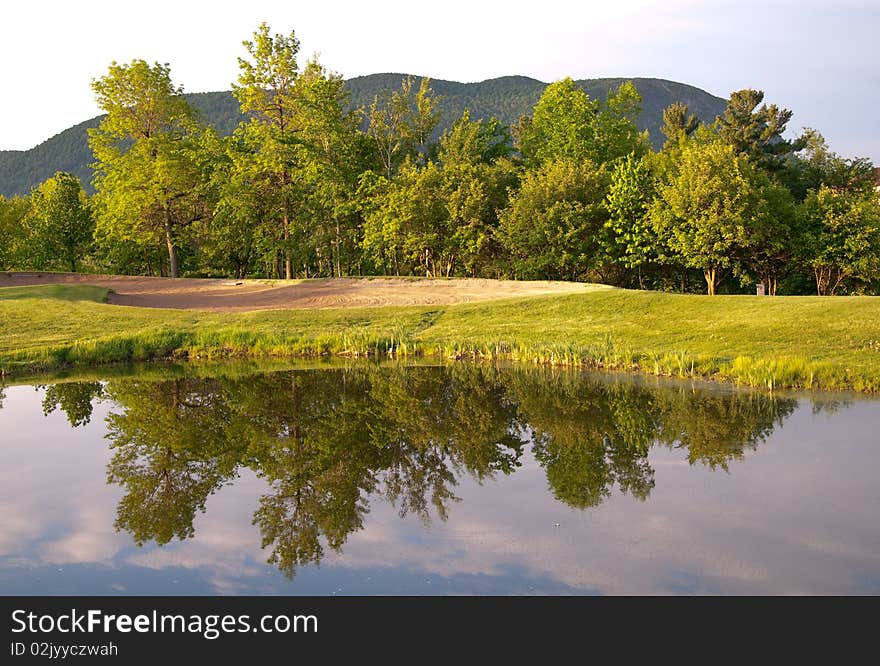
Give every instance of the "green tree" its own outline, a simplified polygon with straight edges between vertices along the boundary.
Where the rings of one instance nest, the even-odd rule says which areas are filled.
[[[490,164],[502,158],[510,158],[513,152],[513,140],[509,128],[493,117],[488,120],[472,120],[467,108],[462,115],[442,136],[439,143],[438,159],[444,166]]]
[[[368,170],[359,176],[356,197],[358,211],[363,220],[363,228],[362,247],[364,260],[376,270],[380,270],[383,275],[401,275],[401,240],[399,220],[394,212],[396,205],[389,199],[395,191],[392,187],[392,180],[373,170]]]
[[[24,267],[27,261],[24,257],[28,255],[27,239],[28,235],[25,220],[30,207],[29,199],[24,197],[14,197],[10,199],[0,196],[0,269],[7,270]]]
[[[714,137],[710,132],[704,132],[699,137],[684,144],[674,173],[658,187],[658,195],[651,207],[650,216],[658,235],[681,263],[688,267],[703,270],[708,293],[714,295],[720,278],[728,270],[739,276],[744,269],[739,259],[747,252],[752,240],[750,232],[752,191],[747,174],[747,159],[737,156],[732,147]]]
[[[595,267],[599,258],[601,234],[606,220],[605,196],[607,189],[607,176],[588,161],[580,162],[567,158],[559,158],[527,172],[523,177],[520,189],[511,195],[509,206],[501,212],[498,233],[499,241],[508,254],[513,274],[519,279],[565,279],[572,280],[583,278],[590,269]]]
[[[441,138],[436,159],[422,165],[408,158],[392,179],[369,172],[361,177],[359,193],[364,219],[363,247],[368,256],[387,273],[389,268],[396,274],[413,271],[428,276],[450,276],[458,272],[473,275],[489,266],[497,253],[495,233],[498,224],[497,211],[506,204],[507,190],[516,183],[516,169],[508,157],[512,150],[509,131],[495,119],[472,121],[467,110]]]
[[[406,158],[427,153],[429,140],[440,118],[439,105],[441,98],[435,95],[430,86],[430,79],[422,78],[418,90],[414,90],[414,81],[411,76],[402,80],[400,89],[395,91],[386,91],[375,97],[367,114],[368,124],[367,133],[373,143],[385,177],[390,179]]]
[[[300,44],[294,33],[271,35],[269,26],[263,22],[253,36],[253,40],[242,42],[250,59],[239,58],[240,74],[232,89],[243,114],[249,115],[251,119],[239,132],[244,135],[241,141],[251,149],[251,161],[244,167],[251,175],[248,181],[260,181],[259,187],[274,201],[273,220],[279,227],[279,248],[283,258],[285,279],[293,279],[293,254],[295,242],[291,230],[295,205],[301,194],[294,177],[300,149],[300,106],[296,84],[300,74],[297,59]]]
[[[798,202],[802,202],[810,190],[817,190],[823,185],[836,189],[847,189],[869,192],[875,187],[874,167],[870,160],[863,158],[847,159],[831,151],[825,139],[818,131],[809,128],[804,131],[804,147],[788,161],[787,167],[779,174],[781,180],[792,193]]]
[[[769,177],[764,171],[750,167],[745,171],[751,185],[752,197],[749,207],[751,217],[749,246],[742,259],[749,272],[766,287],[768,295],[777,295],[779,280],[794,270],[800,246],[803,242],[803,233],[797,217],[795,203],[788,189]]]
[[[349,109],[350,95],[341,76],[329,72],[314,59],[309,62],[297,80],[296,90],[299,107],[297,119],[301,144],[299,177],[302,181],[310,220],[309,235],[314,246],[318,274],[339,276],[349,272],[358,244],[355,196],[358,175],[366,166],[363,157],[364,137],[358,132],[359,112]]]
[[[443,195],[443,171],[434,161],[422,167],[413,162],[407,162],[401,168],[394,181],[389,183],[376,210],[365,220],[365,247],[376,255],[390,249],[397,273],[400,269],[400,261],[405,262],[409,271],[415,271],[430,277],[449,276],[453,270],[457,256],[457,249]]]
[[[89,130],[89,142],[96,159],[95,195],[96,235],[105,245],[117,243],[127,244],[135,254],[142,248],[164,243],[167,251],[170,276],[179,277],[179,249],[185,229],[205,215],[204,203],[199,194],[205,175],[199,152],[200,130],[193,118],[193,112],[183,96],[182,88],[173,84],[168,66],[157,63],[151,66],[143,60],[134,60],[129,65],[111,64],[108,74],[91,83],[99,105],[106,114],[98,128]]]
[[[453,245],[457,248],[457,262],[469,276],[485,273],[499,253],[497,237],[498,212],[508,204],[508,192],[518,185],[518,168],[510,159],[513,150],[512,139],[508,128],[495,119],[471,121],[469,111],[465,112],[441,138],[438,154],[443,176],[443,195]]]
[[[78,179],[70,173],[58,172],[32,191],[30,199],[31,204],[28,218],[31,237],[30,248],[32,256],[41,258],[40,264],[46,266],[59,265],[75,273],[78,265],[90,248],[93,239],[94,225],[87,197]]]
[[[596,146],[592,159],[598,164],[615,161],[634,153],[638,156],[644,155],[651,147],[648,131],[639,132],[637,124],[641,109],[642,98],[632,81],[625,81],[615,90],[609,91],[606,100],[600,106],[600,110],[596,120]]]
[[[439,106],[443,98],[435,94],[431,87],[429,78],[423,77],[420,81],[419,89],[415,93],[409,119],[410,130],[416,150],[423,153],[428,153],[430,139],[441,118]]]
[[[644,159],[638,159],[633,152],[624,160],[616,164],[611,173],[611,180],[606,201],[609,217],[605,225],[609,233],[608,251],[612,258],[629,269],[637,269],[639,288],[644,289],[642,267],[657,257],[659,240],[647,214],[654,197],[654,182],[650,169]]]
[[[662,122],[661,131],[666,138],[664,149],[690,136],[696,131],[700,124],[699,120],[696,115],[689,112],[689,108],[687,104],[682,102],[675,102],[665,108],[662,115]]]
[[[801,208],[801,213],[806,230],[805,262],[813,271],[818,295],[834,295],[843,287],[854,282],[867,283],[880,278],[880,198],[872,192],[840,190],[824,186],[810,193]]]
[[[528,164],[539,164],[559,158],[568,158],[578,163],[596,156],[594,149],[597,117],[599,113],[599,102],[592,99],[568,77],[546,86],[529,120],[520,120],[517,139],[519,149]]]
[[[725,112],[715,120],[720,135],[737,153],[747,155],[758,165],[773,170],[782,168],[785,157],[805,146],[804,137],[791,141],[781,138],[792,115],[790,110],[771,105],[762,104],[764,97],[763,91],[747,89],[731,93]]]
[[[621,158],[634,151],[642,155],[648,148],[647,134],[639,134],[636,123],[640,109],[641,98],[632,82],[625,82],[615,91],[610,92],[604,104],[592,99],[568,77],[547,86],[538,102],[530,119],[521,119],[517,128],[517,146],[528,164],[535,165],[559,158],[566,158],[578,161],[590,160],[598,165]]]
[[[201,273],[243,278],[258,272],[271,277],[279,273],[274,270],[277,251],[270,223],[272,207],[271,193],[262,191],[261,183],[248,168],[253,164],[252,153],[242,142],[242,132],[236,131],[233,137],[221,137],[214,135],[205,144],[205,150],[212,155],[213,166],[208,187],[209,199],[212,204],[211,215],[204,220],[200,229],[199,268]]]

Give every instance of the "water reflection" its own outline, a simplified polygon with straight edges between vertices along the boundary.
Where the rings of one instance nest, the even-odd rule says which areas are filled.
[[[653,446],[685,449],[689,464],[724,470],[757,446],[796,409],[796,400],[751,393],[709,391],[684,387],[656,387],[549,371],[459,365],[448,368],[361,365],[342,369],[301,370],[249,375],[152,380],[121,378],[106,382],[67,382],[45,388],[43,413],[61,410],[74,428],[89,422],[96,399],[112,402],[105,429],[113,454],[107,468],[107,481],[124,489],[114,526],[141,545],[154,541],[160,545],[193,537],[195,517],[205,510],[208,498],[248,468],[268,484],[252,514],[269,561],[291,578],[304,565],[321,562],[327,548],[340,552],[350,535],[364,528],[372,500],[380,496],[392,503],[402,518],[414,514],[426,523],[446,520],[458,500],[456,488],[465,476],[482,483],[516,471],[527,447],[543,470],[554,498],[578,510],[598,506],[615,490],[645,501],[655,487],[655,473],[647,457]]]
[[[37,387],[44,390],[44,396],[42,404],[44,415],[48,415],[58,409],[65,413],[71,426],[76,427],[88,424],[91,419],[93,408],[92,404],[94,400],[101,397],[103,393],[103,385],[99,382],[72,382],[68,383]]]

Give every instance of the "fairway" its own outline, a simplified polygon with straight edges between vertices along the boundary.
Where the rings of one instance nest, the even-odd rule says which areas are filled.
[[[506,360],[552,365],[640,371],[656,375],[707,377],[770,389],[789,388],[880,390],[880,301],[870,297],[807,297],[703,296],[617,289],[578,284],[561,293],[539,293],[551,283],[497,283],[481,279],[496,300],[461,302],[473,298],[473,280],[348,280],[353,285],[368,283],[375,292],[388,285],[390,295],[381,306],[315,307],[228,312],[120,306],[107,302],[107,287],[71,284],[0,288],[0,367],[6,374],[111,362],[165,358],[287,357],[296,356],[427,356],[442,359]],[[393,304],[403,285],[414,285],[409,300],[419,287],[432,294],[442,288],[452,303]],[[307,282],[314,293],[340,280]],[[235,307],[248,310],[246,296]]]

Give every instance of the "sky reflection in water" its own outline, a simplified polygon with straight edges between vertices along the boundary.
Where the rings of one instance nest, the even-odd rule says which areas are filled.
[[[860,398],[847,403],[736,392],[729,388],[668,384],[569,372],[462,365],[445,368],[356,365],[344,368],[250,374],[232,365],[210,377],[183,377],[170,368],[106,381],[4,388],[0,414],[0,594],[523,594],[880,593],[880,488],[874,473],[880,466],[880,401]]]

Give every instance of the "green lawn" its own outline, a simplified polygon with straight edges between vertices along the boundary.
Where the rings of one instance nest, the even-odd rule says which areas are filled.
[[[122,307],[102,303],[107,291],[95,287],[47,285],[23,288],[0,288],[0,366],[6,373],[169,356],[211,358],[226,356],[274,357],[326,354],[359,355],[392,353],[450,358],[504,358],[518,361],[619,369],[638,369],[658,375],[705,376],[772,388],[795,387],[880,391],[880,299],[869,297],[811,297],[701,296],[609,289],[574,295],[527,297],[472,304],[351,309],[270,311],[232,314]]]

